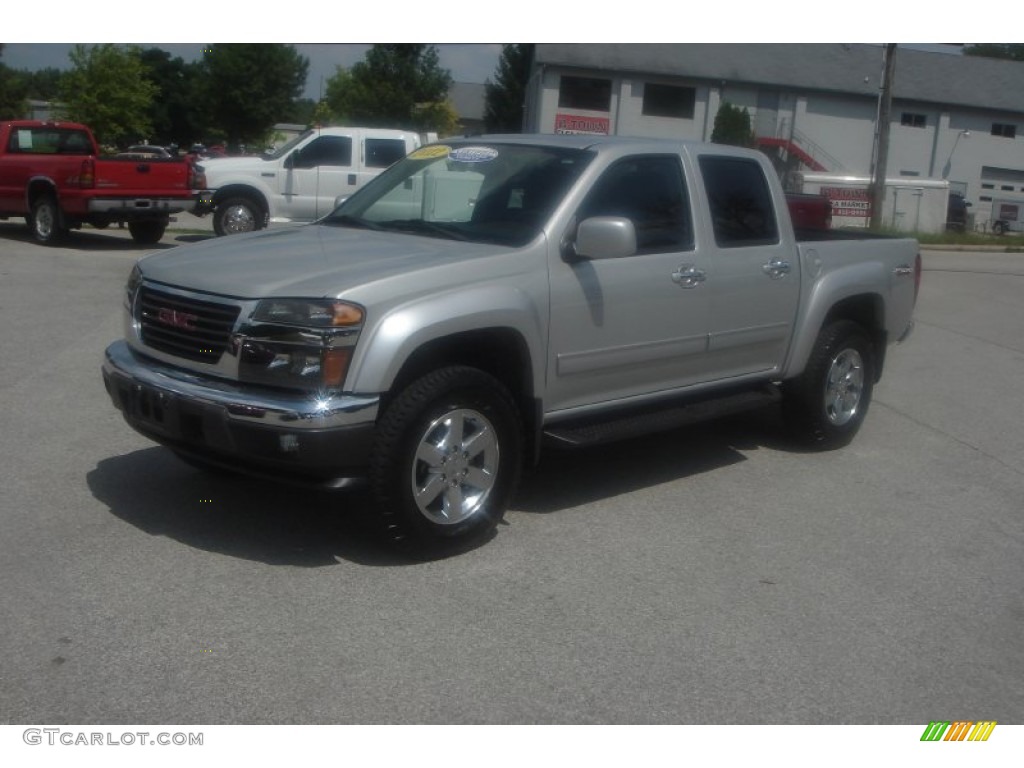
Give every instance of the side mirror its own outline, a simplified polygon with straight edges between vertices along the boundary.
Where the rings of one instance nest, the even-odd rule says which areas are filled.
[[[629,218],[600,216],[586,219],[578,225],[575,240],[568,248],[572,257],[592,260],[630,257],[637,253],[636,231],[633,223]]]

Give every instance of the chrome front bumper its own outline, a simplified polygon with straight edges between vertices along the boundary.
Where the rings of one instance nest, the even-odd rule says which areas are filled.
[[[123,340],[108,346],[102,368],[103,381],[114,404],[134,430],[183,454],[211,463],[253,473],[318,484],[339,485],[364,476],[379,406],[379,396],[291,394],[209,378],[139,355]]]

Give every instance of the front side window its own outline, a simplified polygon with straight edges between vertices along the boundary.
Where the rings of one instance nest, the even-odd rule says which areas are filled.
[[[321,136],[297,152],[295,158],[295,168],[310,168],[322,166],[338,166],[347,167],[352,165],[352,141],[350,137],[334,136]]]
[[[596,216],[628,217],[633,223],[636,231],[638,253],[668,252],[692,249],[694,241],[688,200],[681,167],[678,158],[673,156],[642,156],[619,161],[605,172],[588,195],[578,215],[579,220]]]
[[[596,111],[610,111],[611,99],[611,81],[607,79],[569,76],[562,76],[560,80],[559,99],[559,107],[580,109]]]
[[[779,243],[778,229],[769,186],[759,163],[743,158],[705,155],[698,159],[709,204],[715,238],[718,246],[728,248]]]
[[[427,145],[409,154],[355,193],[323,221],[323,225],[356,227],[473,242],[520,246],[535,238],[594,155],[585,150],[480,142]]]

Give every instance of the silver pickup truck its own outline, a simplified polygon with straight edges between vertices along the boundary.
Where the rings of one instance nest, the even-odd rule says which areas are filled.
[[[107,391],[130,425],[193,464],[336,488],[367,482],[380,519],[395,538],[421,542],[477,536],[498,524],[523,468],[537,461],[544,444],[583,445],[670,428],[684,423],[777,402],[794,433],[824,449],[846,444],[862,424],[889,345],[908,336],[921,273],[916,241],[829,232],[794,233],[778,179],[763,154],[724,146],[614,137],[545,135],[458,138],[416,149],[315,224],[186,246],[145,256],[133,269],[124,294],[125,338],[108,347],[102,369]]]

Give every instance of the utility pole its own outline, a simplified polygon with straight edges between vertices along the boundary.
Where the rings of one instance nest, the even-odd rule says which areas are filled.
[[[878,113],[878,124],[876,128],[876,160],[871,190],[871,211],[870,228],[875,229],[881,228],[883,221],[883,209],[889,142],[892,87],[894,75],[896,44],[885,44],[884,69]]]

